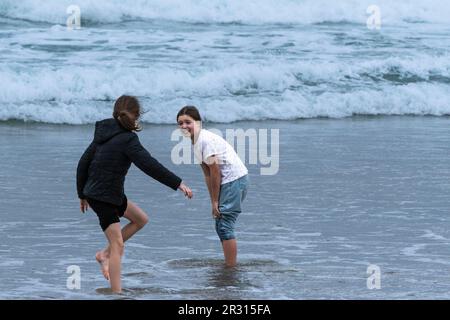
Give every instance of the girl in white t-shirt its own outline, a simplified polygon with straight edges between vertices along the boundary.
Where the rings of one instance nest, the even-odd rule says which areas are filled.
[[[177,117],[178,125],[185,135],[190,137],[194,148],[194,153],[196,157],[201,163],[201,167],[203,171],[210,196],[212,208],[212,214],[215,220],[215,227],[222,244],[226,265],[231,267],[236,265],[237,249],[237,245],[234,230],[234,225],[238,216],[241,211],[241,205],[246,196],[248,187],[248,170],[239,158],[231,145],[221,137],[205,129],[202,129],[201,121],[201,117],[196,107],[192,106],[185,106],[178,112]]]

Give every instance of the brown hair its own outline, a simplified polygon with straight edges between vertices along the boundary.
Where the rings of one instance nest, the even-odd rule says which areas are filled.
[[[116,101],[114,107],[113,117],[120,122],[121,125],[126,129],[132,131],[141,131],[142,129],[138,121],[142,113],[140,104],[137,98],[132,96],[122,95]]]
[[[187,115],[194,119],[196,121],[202,121],[200,114],[198,110],[195,106],[185,106],[178,112],[176,120],[178,121],[178,118],[183,115]]]

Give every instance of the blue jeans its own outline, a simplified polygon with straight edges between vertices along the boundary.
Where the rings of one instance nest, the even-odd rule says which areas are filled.
[[[241,212],[241,207],[242,203],[246,197],[249,183],[248,174],[238,179],[221,185],[219,197],[219,210],[221,214],[221,217],[215,220],[215,229],[221,241],[235,239],[234,228],[235,223],[238,216]]]

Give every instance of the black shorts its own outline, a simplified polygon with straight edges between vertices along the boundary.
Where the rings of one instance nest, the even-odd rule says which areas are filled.
[[[123,216],[126,210],[127,206],[127,197],[125,196],[123,201],[121,205],[119,206],[89,198],[85,199],[88,201],[89,205],[98,216],[100,225],[104,232],[111,224],[120,222],[119,218]]]

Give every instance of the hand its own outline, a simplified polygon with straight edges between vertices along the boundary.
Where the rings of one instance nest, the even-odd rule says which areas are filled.
[[[190,188],[188,187],[182,182],[179,186],[178,189],[180,189],[184,194],[186,196],[190,199],[193,197],[193,194]]]
[[[89,206],[89,205],[86,199],[80,199],[80,209],[82,213],[84,213],[88,210]]]
[[[213,202],[212,205],[212,215],[214,219],[218,219],[221,218],[221,214],[219,210],[219,206],[218,202]]]

